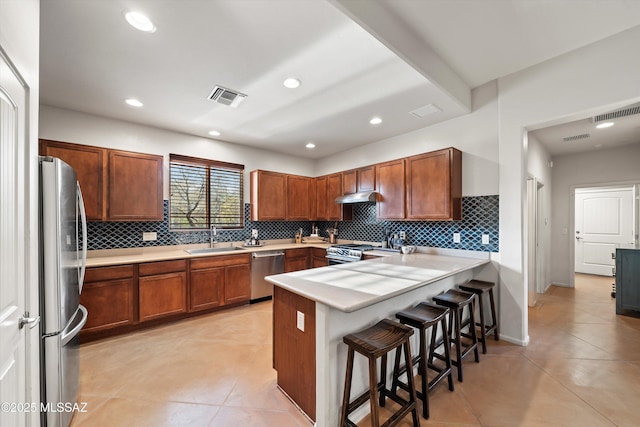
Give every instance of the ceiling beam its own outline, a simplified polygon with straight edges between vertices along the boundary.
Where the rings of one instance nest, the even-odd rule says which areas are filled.
[[[471,89],[468,84],[463,81],[452,68],[442,60],[426,41],[419,37],[409,26],[390,11],[386,9],[382,2],[366,0],[328,0],[333,5],[377,39],[398,56],[451,98],[465,112],[471,112]]]

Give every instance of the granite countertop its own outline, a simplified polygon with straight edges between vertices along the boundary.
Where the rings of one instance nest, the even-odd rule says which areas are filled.
[[[483,259],[415,253],[404,255],[394,255],[363,261],[336,265],[282,274],[267,276],[267,280],[287,290],[345,312],[352,312],[461,272],[475,268],[490,262],[488,257]]]
[[[104,250],[89,251],[87,259],[87,267],[96,267],[171,260],[230,255],[240,255],[253,252],[302,248],[308,248],[312,247],[326,249],[331,244],[320,242],[296,244],[292,242],[288,243],[284,242],[267,243],[263,246],[255,247],[243,247],[241,242],[230,243],[226,242],[224,243],[218,243],[215,247],[224,247],[237,246],[242,247],[242,250],[234,250],[200,254],[190,254],[185,251],[188,249],[196,249],[209,247],[207,244],[192,245],[136,248]]]

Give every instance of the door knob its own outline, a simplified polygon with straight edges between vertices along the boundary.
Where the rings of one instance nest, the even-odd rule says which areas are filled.
[[[28,317],[28,312],[27,314],[26,312],[24,317],[20,317],[18,321],[18,326],[21,330],[24,326],[29,325],[29,328],[32,329],[39,323],[40,319],[40,317]]]

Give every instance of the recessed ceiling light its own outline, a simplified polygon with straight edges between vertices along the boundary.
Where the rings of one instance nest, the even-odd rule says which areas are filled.
[[[129,105],[135,107],[142,107],[143,105],[143,103],[136,99],[131,98],[124,101]]]
[[[284,80],[283,85],[288,88],[293,89],[297,88],[301,85],[301,81],[299,79],[293,78],[288,78]]]
[[[309,149],[315,148],[317,146],[312,142],[310,142],[306,144],[305,147]]]
[[[141,31],[145,32],[152,33],[156,31],[156,27],[150,19],[145,15],[139,12],[133,11],[128,11],[124,13],[124,17],[131,26]]]
[[[603,122],[605,123],[598,124],[596,127],[596,128],[601,129],[610,127],[614,125],[614,123],[612,122]]]
[[[375,117],[371,119],[369,123],[373,125],[376,125],[382,123],[382,119],[378,117]]]
[[[219,136],[221,135],[219,131],[213,130],[212,130],[208,132],[209,135],[214,136]]]

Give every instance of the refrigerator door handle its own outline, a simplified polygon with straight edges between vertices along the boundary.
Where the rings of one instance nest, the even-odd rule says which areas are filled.
[[[81,268],[79,276],[79,293],[81,293],[84,281],[85,273],[86,269],[87,249],[87,242],[88,238],[87,233],[87,228],[86,213],[81,189],[79,183],[77,183],[77,193],[79,204],[81,217],[82,231],[82,259]]]
[[[82,314],[82,318],[80,322],[71,330],[65,333],[61,337],[61,347],[64,347],[69,341],[75,337],[86,323],[88,314],[87,309],[83,305],[79,305],[78,309]]]

